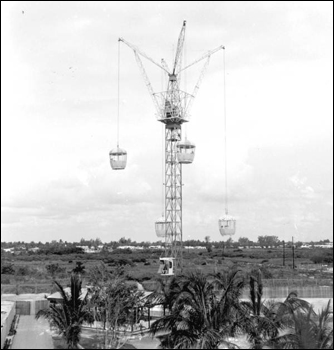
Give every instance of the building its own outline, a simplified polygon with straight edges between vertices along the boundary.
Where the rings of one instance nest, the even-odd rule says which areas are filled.
[[[6,338],[7,337],[11,327],[15,314],[15,302],[11,301],[1,301],[1,349],[3,349]]]

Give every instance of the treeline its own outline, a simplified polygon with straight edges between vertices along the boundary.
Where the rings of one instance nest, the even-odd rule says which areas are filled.
[[[31,250],[32,253],[40,251],[41,254],[65,254],[78,253],[82,252],[82,247],[88,247],[101,250],[106,249],[116,249],[121,246],[130,246],[148,248],[151,246],[163,246],[165,242],[160,240],[155,242],[150,242],[146,241],[138,242],[123,237],[117,241],[112,241],[103,243],[100,238],[92,239],[86,239],[82,238],[79,242],[72,242],[64,241],[61,239],[58,241],[54,240],[45,243],[32,241],[28,243],[23,241],[11,242],[1,242],[1,249],[6,249],[13,248],[18,251]],[[210,236],[206,236],[203,241],[199,240],[184,240],[182,245],[186,247],[209,246],[220,249],[228,248],[249,247],[253,247],[257,246],[263,248],[283,246],[283,242],[287,247],[292,246],[292,241],[286,241],[280,240],[277,236],[269,235],[259,236],[256,241],[251,240],[246,237],[241,237],[237,240],[235,242],[231,236],[228,240],[214,241],[210,241]],[[331,242],[329,239],[317,241],[305,242],[304,243],[311,245],[309,246],[324,245]],[[303,242],[298,241],[293,243],[296,248],[303,246]],[[37,249],[34,251],[31,249]]]

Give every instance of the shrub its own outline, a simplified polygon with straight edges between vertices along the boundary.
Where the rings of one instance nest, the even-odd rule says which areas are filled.
[[[10,278],[7,276],[3,276],[5,277],[1,276],[1,284],[10,284]]]
[[[14,264],[5,264],[1,266],[1,274],[5,274],[14,275],[15,271],[13,265]]]

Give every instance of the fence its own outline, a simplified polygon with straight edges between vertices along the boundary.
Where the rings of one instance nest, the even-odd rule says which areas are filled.
[[[333,298],[333,287],[329,286],[307,286],[309,287],[281,286],[282,287],[276,286],[278,287],[263,287],[263,298],[286,298],[290,292],[296,292],[299,298]],[[246,289],[241,297],[245,299],[249,297],[249,290]]]
[[[33,293],[35,294],[40,293],[47,293],[49,294],[55,292],[57,289],[53,281],[48,281],[50,282],[42,283],[27,283],[21,282],[9,284],[1,284],[1,293],[4,294],[15,294],[20,295],[18,294]],[[57,280],[57,281],[61,286],[66,287],[70,284],[70,280],[69,279],[66,279],[62,280]]]
[[[281,286],[288,287],[307,287],[328,286],[333,286],[333,281],[332,279],[328,279],[322,278],[323,279],[316,278],[312,279],[308,278],[298,278],[294,279],[290,278],[292,279],[263,279],[262,281],[264,286],[267,287],[283,287]]]

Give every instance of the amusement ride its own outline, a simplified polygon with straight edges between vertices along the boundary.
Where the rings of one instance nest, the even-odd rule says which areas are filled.
[[[119,84],[120,78],[120,43],[123,43],[133,50],[137,62],[157,112],[158,121],[164,124],[164,177],[163,181],[164,189],[164,212],[161,218],[155,222],[155,230],[157,237],[165,239],[165,247],[164,252],[160,259],[160,264],[158,273],[164,276],[172,276],[183,269],[182,255],[183,251],[182,238],[182,166],[193,163],[196,146],[186,138],[182,140],[181,126],[189,120],[191,105],[197,93],[212,55],[221,50],[225,51],[225,46],[220,46],[208,52],[193,62],[182,67],[186,26],[186,21],[184,21],[179,36],[171,70],[163,59],[159,64],[137,47],[120,37],[118,41],[118,70],[117,147],[109,152],[110,163],[113,170],[120,170],[125,169],[127,161],[127,151],[119,147],[119,140],[120,88]],[[226,149],[226,110],[224,106],[225,134],[225,213],[219,220],[219,230],[222,236],[235,234],[236,220],[228,214],[227,195],[227,172]],[[165,91],[154,92],[143,64],[142,57],[158,67],[167,75],[168,84]],[[203,60],[204,64],[192,93],[182,90],[180,86],[181,73]],[[224,55],[224,101],[225,99],[225,53]]]

